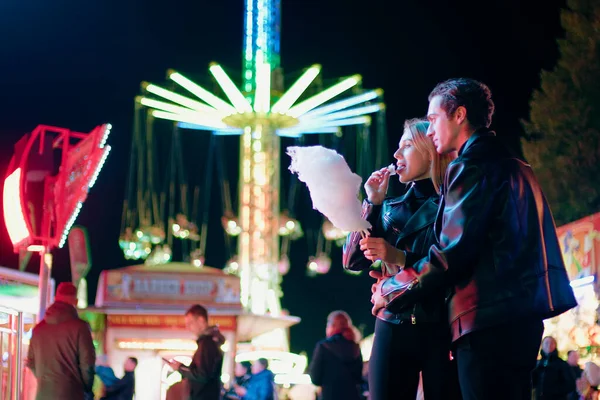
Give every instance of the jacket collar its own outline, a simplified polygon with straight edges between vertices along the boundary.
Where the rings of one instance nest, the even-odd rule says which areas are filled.
[[[433,224],[437,215],[438,205],[435,197],[431,197],[411,216],[405,225],[397,239],[397,243],[406,237],[417,231],[422,229],[428,225]]]
[[[471,147],[475,142],[481,138],[486,137],[495,136],[495,132],[490,130],[487,128],[481,128],[483,129],[476,130],[462,146],[459,151],[458,154],[459,157]]]

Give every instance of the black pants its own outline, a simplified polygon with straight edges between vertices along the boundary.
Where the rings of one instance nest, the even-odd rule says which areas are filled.
[[[460,338],[456,343],[459,379],[462,393],[464,400],[530,400],[532,395],[531,372],[535,366],[543,332],[543,324],[540,319],[532,319],[515,321],[470,333]]]
[[[458,388],[457,373],[450,360],[450,339],[447,324],[419,324],[413,325],[408,321],[398,325],[393,324],[377,319],[375,326],[375,336],[369,363],[369,386],[370,400],[415,400],[419,382],[419,375],[422,371],[425,400],[456,400],[461,398]]]

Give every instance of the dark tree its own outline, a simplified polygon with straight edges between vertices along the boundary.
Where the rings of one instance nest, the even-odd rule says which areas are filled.
[[[567,0],[567,8],[561,11],[561,20],[565,33],[564,39],[558,39],[560,57],[553,71],[541,71],[541,88],[533,93],[530,103],[530,120],[524,123],[526,134],[522,142],[524,155],[534,168],[551,205],[558,225],[563,224],[600,211],[600,2],[595,0]]]

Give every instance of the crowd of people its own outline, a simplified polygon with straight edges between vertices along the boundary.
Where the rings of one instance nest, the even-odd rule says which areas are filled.
[[[600,376],[597,364],[587,364],[583,373],[578,367],[577,353],[571,353],[567,363],[556,354],[556,341],[550,337],[543,339],[543,320],[561,314],[577,305],[564,265],[552,213],[530,165],[509,150],[490,128],[495,107],[489,87],[479,81],[462,78],[439,83],[430,94],[427,118],[407,120],[395,154],[396,167],[377,170],[366,180],[363,216],[373,225],[368,237],[356,232],[348,236],[343,255],[344,268],[367,271],[377,281],[371,286],[375,332],[368,372],[368,391],[364,388],[363,364],[356,331],[349,316],[341,310],[328,315],[325,339],[317,343],[308,372],[321,400],[359,400],[367,393],[370,400],[413,399],[515,400],[544,399],[595,399]],[[71,284],[60,284],[55,303],[48,310],[46,317],[33,331],[27,363],[38,379],[38,399],[83,399],[91,393],[95,369],[95,354],[88,325],[77,317],[75,289]],[[206,308],[196,304],[185,313],[186,326],[197,338],[198,347],[189,366],[170,359],[165,361],[184,377],[183,399],[275,400],[278,394],[266,359],[236,366],[236,382],[223,393],[220,377],[223,360],[221,346],[224,339],[216,327],[209,326]],[[127,359],[124,375],[120,380],[101,368],[97,372],[105,384],[105,399],[132,399],[136,359]],[[409,188],[403,196],[392,198],[385,196],[393,174]]]

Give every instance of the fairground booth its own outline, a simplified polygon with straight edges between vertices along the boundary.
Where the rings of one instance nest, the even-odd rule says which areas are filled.
[[[564,260],[570,280],[578,302],[577,307],[555,318],[545,321],[545,335],[556,337],[559,352],[563,355],[570,350],[579,350],[582,364],[588,361],[598,362],[597,358],[600,353],[600,327],[598,323],[598,308],[600,304],[598,300],[598,267],[600,263],[600,212],[562,226],[557,229]]]
[[[11,400],[34,400],[36,384],[35,379],[25,365],[25,359],[27,355],[29,341],[39,307],[38,284],[38,275],[7,268],[0,266],[0,322],[1,380],[0,400],[7,399]],[[49,302],[53,302],[54,282],[52,279],[49,283]]]
[[[290,359],[282,349],[256,348],[249,343],[254,337],[279,329],[285,329],[300,321],[297,317],[247,314],[243,311],[240,302],[240,283],[238,277],[210,267],[198,268],[188,263],[168,263],[156,265],[139,265],[104,271],[100,275],[95,304],[81,313],[90,322],[95,338],[99,343],[98,353],[107,353],[110,365],[119,377],[123,372],[123,364],[127,357],[137,357],[139,362],[136,372],[136,397],[146,400],[160,400],[165,398],[167,390],[181,379],[180,374],[171,370],[162,360],[173,358],[188,365],[197,346],[196,339],[185,327],[184,313],[192,304],[201,304],[209,310],[209,324],[218,325],[226,340],[222,348],[226,354],[221,379],[227,383],[233,375],[236,352],[243,359],[257,358],[270,353],[273,359]],[[288,375],[303,366],[290,364],[285,368]]]

